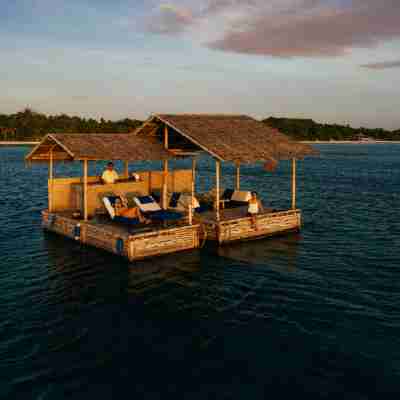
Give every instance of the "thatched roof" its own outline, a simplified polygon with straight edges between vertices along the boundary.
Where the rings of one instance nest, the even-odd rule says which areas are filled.
[[[50,150],[52,150],[54,160],[119,160],[134,161],[163,160],[179,155],[190,155],[201,149],[219,160],[245,163],[296,158],[300,159],[306,156],[318,154],[311,146],[295,142],[287,136],[259,121],[244,115],[181,114],[176,115],[166,114],[155,114],[133,134],[49,134],[25,157],[29,161],[45,161],[50,159]],[[164,125],[169,126],[171,135],[183,139],[174,143],[179,145],[174,149],[166,150],[159,132]],[[183,153],[178,152],[182,146]]]
[[[91,160],[117,160],[136,161],[161,160],[171,158],[171,155],[164,149],[162,144],[156,138],[146,137],[142,137],[126,134],[48,134],[43,139],[25,158],[29,161],[40,161],[49,160],[50,156],[50,149],[52,149],[54,161],[65,160],[69,161],[86,159]]]
[[[154,114],[152,119],[161,121],[208,153],[221,160],[228,161],[250,163],[260,161],[278,160],[296,158],[302,159],[306,156],[318,154],[318,152],[309,145],[298,143],[276,130],[259,121],[244,115],[237,115],[183,114],[179,115],[163,114]]]

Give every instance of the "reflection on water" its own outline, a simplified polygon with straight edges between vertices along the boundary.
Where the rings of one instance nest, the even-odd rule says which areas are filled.
[[[193,274],[200,271],[201,267],[201,258],[198,250],[191,250],[150,259],[135,262],[130,265],[128,276],[128,285],[127,289],[130,294],[142,295],[145,292],[150,291],[162,285],[168,284],[172,284],[183,287],[190,287],[194,285],[193,280]]]
[[[67,307],[74,304],[87,303],[96,303],[114,298],[119,298],[125,284],[126,276],[127,261],[121,257],[117,257],[110,253],[88,246],[83,245],[77,242],[56,234],[44,232],[44,245],[47,250],[49,259],[49,278],[52,282],[50,286],[50,298],[54,301],[60,301]]]
[[[251,241],[241,242],[234,243],[216,248],[217,254],[228,259],[239,261],[249,264],[267,266],[277,271],[295,272],[299,248],[302,239],[300,234],[293,233],[286,236],[275,237]]]

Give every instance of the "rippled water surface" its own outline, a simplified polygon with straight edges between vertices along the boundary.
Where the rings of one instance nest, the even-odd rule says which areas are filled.
[[[300,234],[240,244],[219,249],[207,248],[130,264],[114,256],[41,231],[39,211],[47,206],[46,165],[25,167],[23,159],[29,148],[0,148],[0,384],[0,398],[15,399],[161,398],[210,399],[323,398],[362,399],[400,397],[400,145],[320,145],[321,157],[299,163],[299,206],[304,212],[304,227]],[[283,162],[275,174],[265,173],[260,166],[243,167],[243,187],[258,190],[267,206],[289,207],[289,165]],[[214,171],[210,159],[200,161],[199,187],[205,189],[213,184],[207,176]],[[81,172],[79,164],[57,166],[59,177]],[[224,166],[224,185],[231,185],[234,179],[233,167]]]

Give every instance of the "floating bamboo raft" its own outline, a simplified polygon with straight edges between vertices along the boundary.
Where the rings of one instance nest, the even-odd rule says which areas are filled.
[[[42,212],[42,224],[44,229],[70,238],[84,244],[93,246],[124,257],[132,261],[154,256],[196,248],[200,246],[200,225],[187,225],[170,228],[152,229],[146,232],[131,234],[124,229],[104,224],[98,224],[92,221],[80,221],[66,215],[49,213],[47,210]]]
[[[234,217],[219,221],[202,218],[200,219],[206,233],[207,240],[215,241],[221,244],[237,241],[255,239],[300,230],[301,226],[301,214],[300,210],[288,210],[290,211],[273,212],[269,212],[262,214],[256,216],[256,220],[254,225],[250,217]]]

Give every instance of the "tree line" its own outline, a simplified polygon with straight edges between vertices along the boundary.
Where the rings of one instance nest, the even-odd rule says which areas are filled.
[[[40,140],[46,133],[127,133],[133,131],[142,124],[142,121],[127,118],[115,121],[102,119],[98,120],[91,118],[88,119],[64,114],[49,116],[39,113],[28,108],[14,114],[0,114],[0,140],[33,141]]]
[[[391,131],[379,128],[375,129],[361,127],[359,128],[353,128],[349,125],[329,124],[324,124],[318,123],[310,119],[286,118],[280,118],[270,117],[262,121],[265,123],[274,128],[275,128],[297,140],[302,140],[313,141],[318,140],[322,141],[337,140],[358,140],[363,137],[367,137],[379,140],[400,140],[400,129],[398,130]]]
[[[128,133],[133,131],[143,123],[139,120],[127,118],[115,121],[102,119],[85,118],[63,114],[57,115],[46,115],[27,108],[22,111],[12,114],[0,114],[0,141],[37,141],[48,133]],[[364,136],[380,140],[400,140],[400,129],[392,131],[382,129],[360,128],[353,128],[348,125],[328,124],[317,123],[311,119],[285,118],[270,117],[261,121],[297,140],[321,141],[334,140],[354,140]]]

